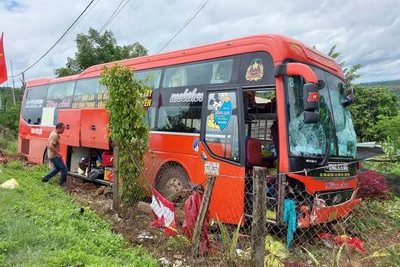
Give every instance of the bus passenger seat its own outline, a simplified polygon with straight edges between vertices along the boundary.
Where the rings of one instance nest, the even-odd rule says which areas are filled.
[[[259,166],[262,162],[262,147],[261,142],[259,139],[253,138],[247,138],[246,141],[246,167],[251,168],[254,166]]]

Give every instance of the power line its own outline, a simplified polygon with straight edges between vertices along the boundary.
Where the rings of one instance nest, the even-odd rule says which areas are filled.
[[[173,36],[170,39],[157,53],[157,54],[161,52],[163,49],[167,47],[178,34],[183,31],[183,30],[197,15],[206,5],[210,0],[206,0],[202,5],[187,21],[179,31]]]
[[[23,71],[16,75],[11,76],[14,77],[15,77],[20,75],[25,72],[26,72],[33,67],[40,61],[56,46],[67,34],[74,26],[82,16],[92,4],[94,1],[95,0],[91,0],[91,1],[77,18],[69,27],[63,34],[48,50],[34,63],[29,67]]]
[[[94,10],[94,9],[101,0],[96,0],[96,2],[94,2],[94,3],[82,17],[80,20],[81,23],[91,11]],[[86,26],[85,24],[79,31],[79,32],[83,32],[83,31]],[[76,23],[75,27],[77,25]]]
[[[99,31],[99,33],[103,32],[107,27],[115,18],[120,13],[122,9],[124,9],[127,4],[128,4],[130,0],[127,0],[121,8],[121,6],[125,0],[121,0],[121,1],[117,7],[108,19],[103,25]]]
[[[131,7],[132,7],[132,6],[134,2],[134,1],[130,3],[132,4],[128,6],[130,7],[126,8],[123,13],[119,16],[117,20],[114,20],[112,24],[111,23],[110,28],[112,28],[115,24],[116,23],[118,22],[120,18],[124,16],[124,14],[128,11],[126,10],[130,10],[128,8]],[[122,7],[121,11],[123,9],[124,9],[124,8],[128,2]]]

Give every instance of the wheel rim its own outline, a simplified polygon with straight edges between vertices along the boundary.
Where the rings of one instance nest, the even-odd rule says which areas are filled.
[[[183,183],[182,182],[179,178],[174,178],[176,177],[169,179],[166,184],[165,187],[166,194],[169,196],[171,196],[181,191],[184,187]]]

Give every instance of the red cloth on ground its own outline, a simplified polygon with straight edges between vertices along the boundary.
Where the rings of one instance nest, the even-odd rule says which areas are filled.
[[[182,230],[183,234],[187,236],[191,241],[192,238],[196,222],[200,210],[203,194],[199,191],[195,191],[185,202],[184,208],[185,214],[185,219],[182,226]],[[208,233],[209,219],[208,213],[205,219],[201,233],[200,242],[200,253],[202,254],[207,253],[210,249],[210,242],[207,233]]]

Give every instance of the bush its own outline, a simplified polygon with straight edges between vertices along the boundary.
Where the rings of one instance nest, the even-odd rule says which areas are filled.
[[[18,147],[18,143],[15,141],[11,141],[13,142],[9,142],[7,146],[7,151],[10,153],[17,153]]]
[[[359,197],[365,198],[376,199],[384,199],[387,197],[386,192],[390,189],[387,182],[386,178],[375,171],[369,170],[368,170],[364,172],[359,176]]]
[[[24,170],[25,168],[24,163],[20,161],[12,161],[8,163],[7,164],[7,168],[14,170]]]
[[[0,149],[3,149],[4,150],[8,148],[8,146],[9,142],[7,140],[0,136]]]

